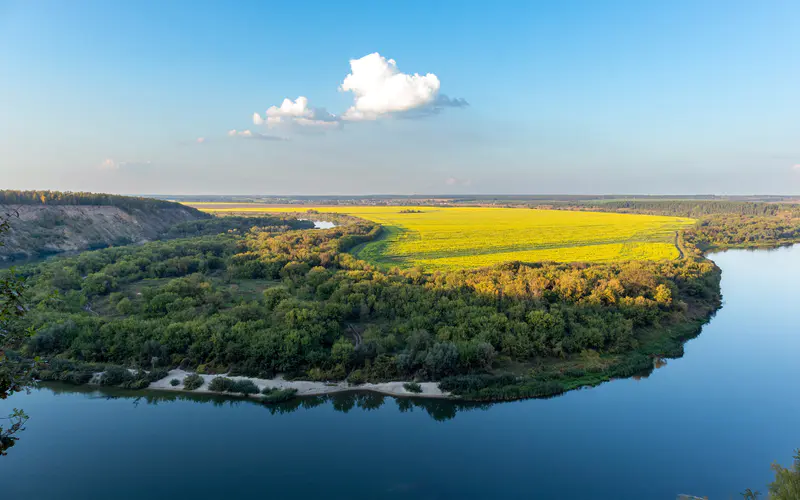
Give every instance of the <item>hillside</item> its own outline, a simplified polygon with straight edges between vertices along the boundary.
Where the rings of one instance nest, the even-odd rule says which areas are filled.
[[[0,195],[0,214],[9,220],[10,228],[0,248],[0,260],[18,259],[59,252],[93,249],[152,240],[177,223],[208,218],[209,216],[189,207],[167,202],[127,197],[100,195],[105,197],[101,203],[97,199],[72,197],[69,204],[58,204],[47,198],[43,201],[39,198],[38,203],[20,199],[18,195],[31,192],[2,191]],[[16,194],[17,198],[12,197],[9,193]]]

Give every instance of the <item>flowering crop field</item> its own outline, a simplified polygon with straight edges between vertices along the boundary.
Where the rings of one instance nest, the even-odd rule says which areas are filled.
[[[487,266],[509,261],[606,262],[615,261],[676,259],[680,255],[675,245],[676,231],[695,223],[693,219],[673,217],[592,212],[527,209],[523,208],[400,206],[298,206],[282,207],[252,204],[188,203],[202,210],[217,213],[272,213],[314,210],[321,212],[344,213],[380,223],[386,230],[381,240],[357,247],[353,252],[360,258],[377,264],[403,267],[418,266],[428,269],[451,269]]]

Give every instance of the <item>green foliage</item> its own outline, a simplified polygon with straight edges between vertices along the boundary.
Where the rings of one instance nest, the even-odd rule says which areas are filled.
[[[235,380],[225,377],[215,377],[209,384],[209,390],[215,392],[231,392],[235,384]]]
[[[171,378],[170,384],[171,386],[176,387],[181,383],[179,379],[173,378],[172,380]]]
[[[775,474],[775,479],[769,486],[769,498],[772,500],[796,500],[800,498],[800,448],[795,453],[791,468],[785,468],[776,463],[772,467]]]
[[[287,401],[292,399],[296,396],[297,390],[292,388],[286,389],[271,388],[267,387],[260,393],[263,395],[261,399],[264,403],[271,404],[275,404]]]
[[[145,377],[149,382],[154,382],[166,378],[169,374],[169,370],[162,368],[154,369],[148,372]]]
[[[674,200],[618,200],[604,201],[566,202],[556,203],[554,208],[571,208],[578,207],[595,211],[623,212],[679,216],[697,218],[713,215],[728,214],[739,216],[769,217],[788,212],[800,217],[800,207],[789,203],[773,203],[715,200],[672,199]]]
[[[359,369],[353,371],[348,375],[347,380],[350,384],[355,385],[360,385],[366,382],[365,374]]]
[[[404,389],[412,393],[418,394],[422,393],[422,388],[420,384],[416,382],[408,382],[403,384]]]
[[[204,383],[204,378],[197,374],[192,374],[185,377],[183,383],[184,389],[189,390],[195,390],[201,387]]]
[[[192,211],[196,210],[174,202],[142,197],[134,197],[99,193],[39,190],[24,191],[16,190],[0,190],[0,205],[54,205],[83,206],[87,205],[104,206],[114,206],[127,211],[136,210],[149,210],[171,208],[187,209]]]
[[[345,366],[348,366],[352,361],[355,354],[355,350],[353,345],[350,341],[343,337],[342,337],[333,344],[331,351],[331,358],[336,363],[340,363]]]
[[[761,217],[738,215],[717,215],[704,218],[693,228],[686,231],[685,238],[690,239],[700,250],[706,250],[714,248],[748,247],[771,246],[796,242],[800,239],[800,213],[794,216],[783,216]]]
[[[253,217],[237,216],[229,216],[183,222],[174,225],[162,235],[162,239],[182,238],[214,235],[231,232],[245,234],[252,230],[272,232],[300,229],[310,229],[314,227],[314,222],[306,220],[299,220],[293,217],[276,216],[257,216]]]
[[[250,380],[245,379],[235,380],[229,392],[238,393],[245,394],[243,395],[258,394],[259,392],[259,388],[255,383]]]
[[[115,366],[110,366],[104,371],[100,377],[100,384],[107,386],[119,386],[127,382],[134,380],[133,374],[127,369]]]
[[[204,373],[231,373],[253,377],[271,377],[277,373],[320,380],[342,380],[350,373],[349,382],[482,377],[506,362],[522,368],[543,362],[573,364],[587,349],[613,361],[601,363],[599,370],[619,377],[639,373],[655,356],[675,353],[682,340],[669,338],[659,325],[685,323],[689,313],[702,316],[717,307],[719,270],[709,261],[698,257],[674,261],[596,264],[564,263],[509,263],[492,268],[426,274],[415,270],[378,270],[342,251],[377,236],[380,225],[346,219],[341,226],[326,230],[267,230],[260,228],[88,252],[24,268],[21,273],[29,287],[31,306],[23,325],[39,331],[21,347],[25,356],[59,357],[93,363],[161,369],[176,366]],[[555,394],[566,389],[565,373],[550,370],[546,376],[464,387],[450,392],[505,398]],[[568,373],[572,379],[595,381],[601,376],[580,367]],[[230,382],[213,381],[211,389],[231,393]],[[59,289],[58,301],[47,298],[52,289]],[[505,386],[524,384],[526,388],[515,392]],[[129,381],[118,377],[113,386]]]

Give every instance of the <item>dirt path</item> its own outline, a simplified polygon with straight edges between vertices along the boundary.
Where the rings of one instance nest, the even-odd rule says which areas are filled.
[[[361,345],[362,341],[362,337],[361,335],[353,325],[349,324],[347,325],[348,331],[353,337],[355,345],[355,348],[357,348]]]
[[[685,259],[684,258],[684,253],[680,245],[679,244],[679,233],[677,230],[675,233],[675,239],[674,244],[679,253],[679,260]]]

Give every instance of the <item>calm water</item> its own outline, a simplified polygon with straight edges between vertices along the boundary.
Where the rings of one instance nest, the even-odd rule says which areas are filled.
[[[273,410],[248,402],[233,403],[214,398],[157,401],[96,391],[70,392],[54,386],[0,403],[0,412],[22,406],[32,417],[18,445],[0,463],[4,499],[206,498],[360,498],[477,499],[503,498],[582,499],[673,499],[680,493],[709,496],[712,500],[734,498],[747,487],[764,491],[772,476],[769,465],[776,460],[788,465],[794,448],[800,447],[800,327],[800,246],[770,251],[732,251],[712,256],[723,270],[724,307],[698,337],[687,344],[685,357],[655,371],[648,379],[622,380],[552,399],[460,408],[444,401],[421,405],[373,395],[356,394],[330,400],[316,399]]]

